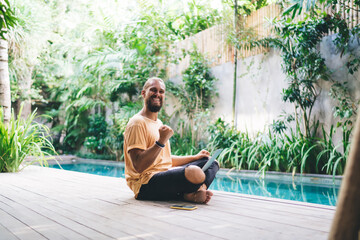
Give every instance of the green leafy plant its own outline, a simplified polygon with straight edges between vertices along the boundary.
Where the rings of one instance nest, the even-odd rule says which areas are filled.
[[[105,138],[105,143],[108,151],[116,156],[116,161],[121,161],[123,158],[123,149],[124,137],[123,135],[125,131],[128,122],[130,118],[140,111],[142,107],[142,103],[140,101],[136,102],[130,102],[120,108],[118,112],[111,116],[113,124],[108,126],[108,131]]]
[[[214,100],[217,95],[217,92],[215,86],[215,82],[218,80],[211,74],[210,67],[210,62],[200,53],[195,49],[187,53],[190,57],[190,65],[183,73],[182,84],[176,85],[169,83],[168,87],[171,93],[175,95],[179,100],[181,104],[181,110],[184,110],[186,114],[190,121],[194,120],[195,115],[213,107]]]
[[[187,124],[185,120],[181,120],[179,121],[177,129],[175,129],[174,134],[170,139],[171,147],[173,155],[192,155],[196,154],[201,150],[206,148],[206,144],[205,140],[206,136],[206,129],[204,129],[204,126],[207,126],[207,123],[203,120],[209,117],[208,112],[202,114],[201,113],[197,115],[193,126],[188,124]]]
[[[249,154],[255,159],[256,154],[252,155],[251,154],[252,151],[250,149],[253,144],[252,144],[248,134],[239,132],[233,127],[232,127],[220,118],[215,121],[215,123],[210,125],[208,130],[210,134],[210,137],[208,145],[208,148],[211,152],[217,148],[222,148],[224,149],[218,159],[219,162],[222,167],[227,167],[231,168],[234,167],[238,169],[244,169],[248,168],[248,161],[244,159],[246,159]]]
[[[225,148],[218,159],[222,167],[241,169],[257,170],[263,175],[268,171],[276,171],[298,173],[313,173],[342,174],[344,169],[346,159],[349,150],[349,146],[346,147],[346,152],[342,154],[339,150],[341,145],[335,146],[332,139],[332,134],[328,136],[323,128],[324,138],[316,138],[315,136],[306,138],[295,131],[276,133],[269,132],[267,133],[259,133],[254,137],[250,137],[248,133],[240,132],[226,123],[221,118],[209,127],[210,137],[210,141],[207,147],[211,150],[218,148]],[[315,124],[316,129],[319,124]],[[331,132],[334,132],[332,127]]]
[[[87,132],[88,137],[85,138],[84,146],[94,153],[102,154],[106,151],[105,138],[107,134],[107,131],[108,125],[104,117],[98,114],[96,114],[89,117],[89,121],[88,134]]]
[[[349,90],[346,82],[342,84],[338,83],[333,84],[330,90],[330,96],[336,100],[336,104],[333,109],[334,117],[338,119],[336,126],[337,128],[341,128],[342,132],[342,137],[343,147],[342,151],[345,153],[347,148],[350,143],[350,139],[351,133],[353,129],[353,124],[354,118],[357,114],[357,107],[360,101],[356,102],[353,98],[349,93]]]
[[[0,22],[0,36],[2,39],[6,39],[5,35],[10,27],[14,27],[16,24],[17,18],[16,18],[12,8],[11,8],[9,0],[5,0],[0,2],[1,15]]]
[[[347,158],[349,154],[350,146],[349,142],[345,141],[342,142],[337,145],[333,142],[333,135],[336,130],[333,126],[331,126],[329,135],[325,131],[322,127],[323,138],[319,140],[319,144],[321,147],[322,151],[317,155],[316,160],[316,165],[322,168],[327,174],[331,174],[335,176],[337,174],[343,174],[345,167]],[[343,148],[345,152],[341,152]]]
[[[49,129],[43,124],[35,122],[36,114],[36,110],[26,119],[21,119],[21,108],[16,119],[13,111],[12,113],[9,125],[5,126],[3,122],[3,118],[2,109],[0,109],[0,172],[16,172],[22,169],[21,166],[26,156],[31,156],[35,157],[35,160],[24,164],[24,166],[37,162],[43,165],[47,165],[47,155],[56,154],[54,147],[53,147],[49,138]]]
[[[174,139],[182,140],[186,143],[190,143],[195,147],[189,147],[189,152],[192,152],[196,149],[202,148],[205,144],[202,143],[206,137],[206,129],[209,123],[210,110],[213,106],[215,98],[217,94],[215,83],[218,80],[211,74],[210,67],[210,62],[200,53],[195,49],[184,54],[189,54],[190,60],[190,65],[183,73],[182,83],[177,85],[170,82],[168,82],[167,86],[169,90],[180,102],[180,107],[176,110],[176,114],[186,113],[185,114],[187,118],[186,121],[180,120],[178,123],[179,131],[179,135],[174,137]],[[182,153],[187,151],[179,150],[185,148],[178,145],[178,151]]]
[[[221,18],[220,12],[216,9],[214,9],[205,4],[202,4],[194,0],[187,3],[188,6],[188,10],[183,10],[180,14],[176,14],[174,17],[170,15],[170,19],[167,23],[167,26],[174,34],[182,39],[195,34],[211,27],[220,22]]]

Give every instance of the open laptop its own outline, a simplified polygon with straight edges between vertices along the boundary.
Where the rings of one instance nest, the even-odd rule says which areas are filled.
[[[209,160],[207,162],[202,168],[203,171],[206,171],[210,166],[216,159],[219,156],[223,149],[217,149],[213,154]]]

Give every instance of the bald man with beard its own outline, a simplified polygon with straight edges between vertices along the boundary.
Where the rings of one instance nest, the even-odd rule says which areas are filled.
[[[204,172],[201,168],[207,161],[209,157],[209,152],[205,150],[201,150],[198,154],[190,156],[177,156],[171,155],[170,143],[169,140],[173,134],[173,130],[168,126],[163,124],[158,118],[158,114],[162,106],[165,99],[165,84],[163,80],[159,78],[151,78],[146,81],[143,87],[141,94],[144,100],[144,105],[141,111],[135,115],[129,120],[124,135],[125,176],[128,185],[134,193],[136,199],[141,200],[183,200],[198,203],[208,203],[213,195],[208,189],[219,169],[219,165],[216,161]]]

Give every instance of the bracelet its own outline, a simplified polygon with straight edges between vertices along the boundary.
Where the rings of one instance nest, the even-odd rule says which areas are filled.
[[[161,148],[164,148],[165,146],[166,145],[162,144],[157,141],[154,143]]]

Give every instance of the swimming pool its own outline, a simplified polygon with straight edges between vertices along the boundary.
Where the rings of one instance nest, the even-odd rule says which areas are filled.
[[[308,181],[291,181],[288,175],[280,174],[280,176],[268,176],[264,179],[260,179],[253,174],[238,174],[240,173],[225,174],[228,172],[222,169],[217,175],[209,189],[216,190],[253,195],[291,200],[319,204],[335,206],[336,204],[340,186],[339,184],[331,184],[331,178],[324,178],[325,180],[319,182],[319,177],[312,179],[317,179],[319,183],[315,184]],[[123,163],[98,160],[87,161],[73,160],[68,163],[62,163],[61,167],[65,170],[75,171],[105,176],[118,177],[124,178],[124,165]],[[56,163],[48,166],[51,167],[61,169]]]

